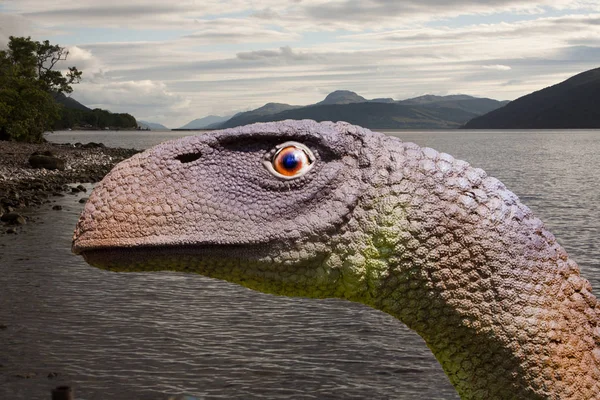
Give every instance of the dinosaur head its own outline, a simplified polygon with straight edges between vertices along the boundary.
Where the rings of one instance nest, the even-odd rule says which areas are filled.
[[[192,272],[228,280],[268,292],[324,297],[331,296],[338,272],[323,268],[323,261],[329,257],[329,244],[349,218],[364,188],[363,169],[369,158],[365,151],[363,130],[346,124],[318,123],[311,121],[288,121],[280,123],[260,124],[210,133],[163,143],[117,165],[92,192],[78,223],[73,242],[73,251],[95,266],[120,271],[174,270]]]

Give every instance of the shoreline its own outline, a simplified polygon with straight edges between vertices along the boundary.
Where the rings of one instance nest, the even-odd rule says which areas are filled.
[[[27,208],[38,207],[52,203],[51,198],[59,196],[63,196],[65,192],[73,192],[85,190],[68,184],[94,183],[99,181],[119,162],[141,151],[133,149],[115,148],[105,147],[102,143],[74,144],[57,144],[49,142],[36,144],[4,141],[0,141],[0,216],[2,220],[0,224],[0,233],[17,233],[16,227],[24,224],[28,218],[20,213]],[[35,168],[30,165],[29,158],[34,153],[51,155],[64,162],[64,170],[55,169]]]

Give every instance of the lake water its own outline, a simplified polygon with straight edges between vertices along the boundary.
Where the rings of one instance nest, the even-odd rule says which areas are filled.
[[[78,202],[80,195],[66,195],[53,203],[26,213],[35,221],[25,226],[18,235],[0,235],[0,399],[50,399],[50,389],[64,383],[75,387],[77,400],[112,399],[166,400],[170,396],[186,393],[204,399],[390,399],[457,399],[456,393],[422,340],[393,318],[367,307],[338,300],[322,301],[284,298],[261,294],[230,284],[198,276],[169,273],[145,274],[118,274],[97,270],[70,253],[71,235],[82,207]],[[500,179],[540,216],[581,268],[583,275],[591,281],[596,297],[600,294],[600,131],[387,131],[392,135],[452,154]],[[141,148],[195,132],[57,132],[47,136],[52,142],[101,142],[113,146]],[[53,204],[63,205],[63,211],[52,211]]]

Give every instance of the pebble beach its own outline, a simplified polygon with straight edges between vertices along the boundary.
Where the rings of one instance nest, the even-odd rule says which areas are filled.
[[[138,152],[134,149],[109,148],[100,143],[77,144],[54,144],[49,142],[36,144],[0,141],[0,218],[2,222],[0,226],[0,234],[7,233],[18,233],[19,227],[27,222],[27,208],[45,206],[52,207],[52,197],[63,196],[69,192],[85,191],[80,183],[97,182],[112,169],[114,165]],[[42,167],[32,162],[32,155],[41,155],[41,158],[58,162],[60,168]]]

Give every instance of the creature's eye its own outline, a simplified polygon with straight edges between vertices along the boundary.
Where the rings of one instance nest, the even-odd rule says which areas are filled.
[[[314,164],[315,158],[310,149],[304,145],[296,142],[286,142],[276,146],[273,156],[264,160],[265,167],[274,175],[280,178],[287,179],[292,179],[297,178],[305,174]]]

